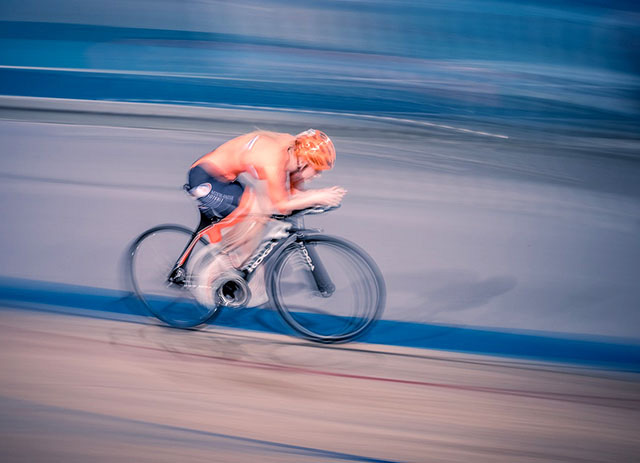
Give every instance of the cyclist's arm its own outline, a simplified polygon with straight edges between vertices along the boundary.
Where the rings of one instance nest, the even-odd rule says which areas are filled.
[[[296,193],[291,195],[286,191],[286,170],[283,168],[270,167],[265,169],[265,178],[267,185],[268,194],[272,203],[277,211],[282,214],[289,214],[293,211],[315,206],[338,206],[346,192],[343,188],[337,187],[304,191],[296,191]]]
[[[269,167],[265,168],[267,189],[269,197],[273,205],[278,212],[284,214],[288,214],[295,210],[303,209],[318,204],[317,197],[317,190],[303,191],[296,191],[295,194],[289,194],[286,189],[286,173],[285,169],[279,166]]]

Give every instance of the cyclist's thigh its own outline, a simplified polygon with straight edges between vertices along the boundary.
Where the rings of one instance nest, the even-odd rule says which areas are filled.
[[[195,166],[189,173],[189,178],[190,192],[197,200],[200,211],[208,218],[214,220],[218,220],[226,217],[234,211],[239,205],[244,192],[244,186],[237,181],[230,182],[222,181],[209,174],[200,166]]]

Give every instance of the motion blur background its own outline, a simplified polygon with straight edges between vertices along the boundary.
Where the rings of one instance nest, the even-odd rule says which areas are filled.
[[[629,462],[638,460],[640,341],[640,6],[632,0],[323,0],[1,0],[0,5],[0,444],[1,461],[270,462],[364,461],[371,462]],[[387,306],[383,318],[358,344],[317,346],[291,337],[276,313],[264,307],[224,311],[214,324],[196,332],[158,327],[127,295],[122,263],[129,244],[144,230],[161,223],[198,224],[196,205],[181,191],[190,163],[226,140],[257,128],[295,133],[314,126],[330,134],[338,150],[337,167],[313,182],[320,187],[342,185],[349,191],[341,208],[306,222],[358,243],[378,262],[387,284]]]
[[[8,278],[121,290],[119,259],[130,240],[147,227],[164,221],[195,225],[194,206],[178,191],[190,162],[229,138],[257,127],[292,132],[318,125],[335,139],[340,158],[336,167],[318,185],[344,184],[350,192],[343,208],[320,222],[327,231],[358,241],[379,262],[389,286],[388,319],[415,322],[640,339],[639,234],[640,222],[638,164],[640,17],[637,2],[617,0],[553,1],[362,1],[216,0],[60,1],[4,0],[0,7],[0,91],[2,98],[2,241],[1,273]]]
[[[3,94],[197,104],[268,106],[324,111],[339,111],[431,117],[509,117],[524,122],[550,118],[563,120],[631,123],[638,119],[638,71],[639,61],[638,10],[635,2],[622,0],[546,1],[325,1],[141,1],[4,1],[2,5],[2,74]]]

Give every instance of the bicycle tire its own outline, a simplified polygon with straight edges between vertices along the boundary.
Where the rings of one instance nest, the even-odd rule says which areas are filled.
[[[219,306],[210,307],[199,303],[189,283],[192,277],[189,265],[185,269],[187,273],[187,283],[182,287],[168,282],[168,277],[181,253],[192,237],[194,231],[179,225],[159,225],[144,232],[133,242],[129,249],[128,258],[129,277],[135,296],[152,315],[168,325],[178,328],[191,328],[199,326],[213,319],[219,312]],[[157,259],[149,261],[144,254],[151,243],[154,245]],[[176,236],[170,239],[168,250],[160,239],[160,244],[155,245],[156,238],[162,235],[166,238],[170,233]],[[208,242],[205,238],[201,238],[193,249],[192,254],[196,253],[197,247],[207,246]],[[146,260],[142,263],[143,255]]]
[[[309,340],[322,343],[340,343],[350,341],[364,334],[382,314],[386,300],[386,290],[382,275],[372,258],[364,251],[354,244],[343,239],[322,235],[309,235],[301,238],[282,251],[271,266],[267,280],[270,299],[288,325],[303,337]],[[304,244],[305,248],[312,247],[315,255],[319,257],[327,273],[336,285],[335,290],[328,297],[319,293],[317,285],[314,287],[312,272],[300,243]],[[354,307],[347,310],[345,303],[338,298],[338,290],[352,292],[351,297]],[[295,256],[300,256],[297,268],[295,262]],[[337,262],[331,262],[331,258],[337,258]]]

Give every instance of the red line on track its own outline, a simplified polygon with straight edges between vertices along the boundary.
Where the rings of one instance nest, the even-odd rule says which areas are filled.
[[[640,399],[585,395],[553,392],[531,391],[481,386],[461,385],[394,378],[343,373],[321,370],[245,360],[199,353],[174,351],[161,348],[93,339],[78,336],[56,333],[47,333],[26,328],[19,328],[11,327],[11,329],[72,339],[129,348],[138,349],[164,354],[171,353],[191,357],[219,361],[228,365],[314,375],[383,382],[473,392],[479,392],[503,395],[589,404],[628,409],[637,409],[640,404]],[[591,401],[599,401],[614,402],[617,404],[605,404]]]

